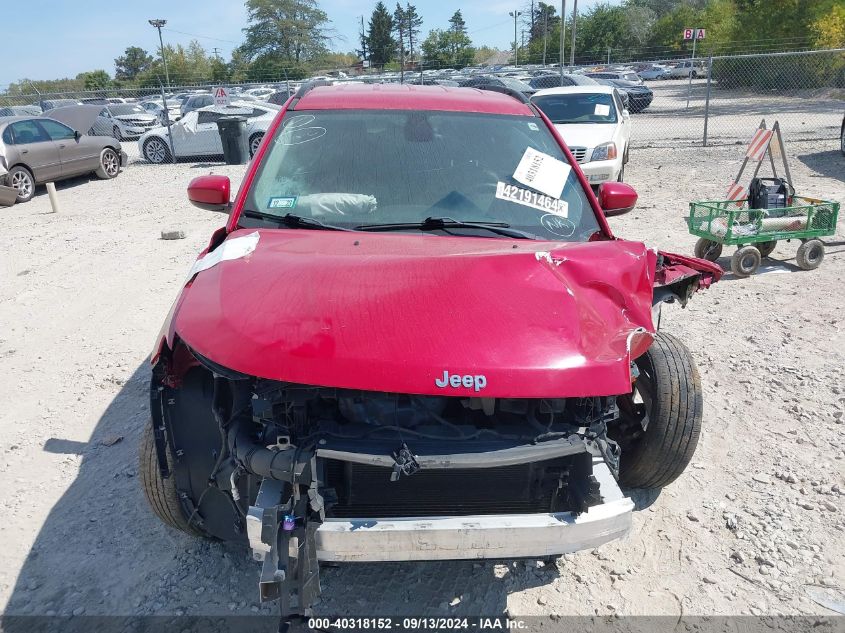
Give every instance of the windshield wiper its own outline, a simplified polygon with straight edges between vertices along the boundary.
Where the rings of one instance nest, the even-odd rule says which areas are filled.
[[[456,229],[464,228],[485,230],[499,235],[519,239],[538,239],[534,235],[515,229],[511,229],[509,224],[502,222],[461,221],[446,217],[441,218],[429,217],[421,222],[373,224],[366,224],[355,227],[356,230],[367,231],[421,230],[422,231]]]
[[[290,214],[279,216],[274,214],[248,209],[242,210],[242,215],[255,218],[268,220],[277,222],[291,228],[297,228],[338,231],[351,231],[354,229],[326,224],[316,219]]]

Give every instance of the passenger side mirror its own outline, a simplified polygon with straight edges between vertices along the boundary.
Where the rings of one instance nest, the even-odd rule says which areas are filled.
[[[629,184],[618,182],[606,182],[599,185],[598,198],[599,204],[606,217],[610,217],[624,214],[630,211],[635,207],[638,197],[636,192]]]
[[[218,175],[205,175],[194,178],[188,185],[188,199],[193,205],[203,209],[228,213],[230,205],[230,190],[231,186],[229,177]]]

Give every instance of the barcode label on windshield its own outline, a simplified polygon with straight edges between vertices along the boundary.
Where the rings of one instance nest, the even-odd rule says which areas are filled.
[[[497,185],[495,197],[499,199],[511,202],[563,217],[568,217],[568,204],[566,201],[557,199],[526,189],[504,183],[500,181]]]

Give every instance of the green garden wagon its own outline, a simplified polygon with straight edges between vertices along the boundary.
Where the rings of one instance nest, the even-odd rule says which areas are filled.
[[[829,236],[835,233],[840,204],[807,197],[795,196],[791,201],[792,206],[783,208],[761,209],[748,209],[748,199],[738,200],[692,202],[687,220],[689,232],[699,238],[695,246],[695,256],[715,262],[720,257],[724,245],[735,245],[739,247],[731,258],[731,269],[738,277],[747,277],[757,270],[763,258],[768,257],[775,248],[777,241],[797,239],[801,241],[796,257],[798,266],[806,271],[817,268],[824,259],[825,247],[820,237]]]

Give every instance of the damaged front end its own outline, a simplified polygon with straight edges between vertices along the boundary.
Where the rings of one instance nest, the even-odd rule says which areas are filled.
[[[305,614],[319,592],[318,561],[385,561],[484,558],[546,557],[595,546],[623,535],[629,529],[632,506],[616,485],[620,451],[606,431],[620,415],[614,398],[601,396],[551,399],[481,398],[411,395],[317,387],[245,376],[221,368],[179,343],[175,355],[168,354],[156,368],[152,401],[158,453],[163,477],[173,477],[185,515],[205,534],[222,539],[248,541],[255,559],[261,561],[260,599],[280,601],[282,615]]]

